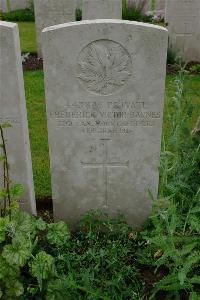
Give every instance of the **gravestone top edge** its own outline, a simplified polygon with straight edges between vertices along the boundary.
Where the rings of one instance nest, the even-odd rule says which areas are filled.
[[[15,23],[4,21],[0,21],[0,26],[4,27],[13,28],[17,27],[18,25],[19,24]]]
[[[168,32],[167,28],[160,26],[142,22],[131,21],[114,19],[98,19],[94,20],[86,20],[78,22],[70,22],[56,25],[44,28],[41,33],[45,33],[51,31],[57,30],[64,28],[87,25],[94,24],[117,24],[134,25],[140,27],[145,27],[151,29],[155,29],[168,33]]]

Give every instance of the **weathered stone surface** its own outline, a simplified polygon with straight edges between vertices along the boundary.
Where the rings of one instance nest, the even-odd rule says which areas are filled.
[[[76,7],[82,9],[82,0],[76,0]]]
[[[12,124],[12,128],[5,129],[5,134],[8,156],[10,167],[10,176],[13,183],[19,183],[23,184],[25,191],[21,203],[21,207],[28,212],[36,214],[35,197],[34,192],[32,172],[31,157],[28,130],[28,126],[24,91],[21,56],[19,41],[19,36],[17,24],[0,21],[0,124],[7,123]],[[2,179],[2,163],[1,166],[1,171],[0,178]],[[2,142],[0,137],[0,143]],[[2,186],[2,182],[1,182],[0,186]]]
[[[91,209],[102,209],[114,217],[120,212],[124,214],[130,224],[138,226],[146,219],[151,210],[151,200],[148,194],[149,189],[156,198],[158,189],[159,171],[158,173],[162,126],[167,46],[167,31],[163,28],[142,23],[114,20],[97,20],[95,21],[85,21],[55,26],[45,29],[43,33],[45,68],[46,94],[52,182],[55,219],[63,219],[72,224],[76,223],[82,214]]]
[[[7,5],[6,0],[0,0],[0,12],[6,12],[7,10]]]
[[[28,0],[9,0],[10,2],[10,9],[13,11],[19,9],[24,9],[30,7],[30,1]]]
[[[76,2],[73,0],[34,0],[34,4],[35,16],[37,34],[38,52],[38,56],[42,58],[42,51],[41,36],[42,30],[46,27],[72,21],[75,21],[75,16]]]
[[[6,0],[0,0],[0,11],[4,12],[8,12],[9,10],[14,11],[12,10],[23,9],[30,7],[30,1],[28,0],[9,0],[9,2]]]
[[[82,19],[85,20],[104,19],[122,19],[122,1],[120,0],[83,0],[82,5]]]
[[[200,0],[167,0],[166,7],[166,21],[168,24],[169,36],[170,48],[177,53],[178,56],[182,57],[184,61],[188,62],[189,61],[200,61]]]

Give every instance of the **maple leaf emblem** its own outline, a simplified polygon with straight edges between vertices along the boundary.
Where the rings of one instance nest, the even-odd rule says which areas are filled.
[[[127,51],[119,44],[115,42],[106,40],[100,40],[91,43],[83,49],[80,55],[79,60],[79,72],[77,76],[85,87],[88,90],[98,94],[107,95],[112,93],[124,85],[132,73],[132,65],[131,58]]]

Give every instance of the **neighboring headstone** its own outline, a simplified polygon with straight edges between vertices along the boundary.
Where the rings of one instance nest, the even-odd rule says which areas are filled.
[[[159,173],[158,169],[160,152],[166,67],[167,37],[167,30],[161,27],[143,23],[115,20],[95,20],[60,25],[47,28],[43,31],[47,112],[54,209],[55,219],[62,219],[73,225],[87,211],[91,209],[100,209],[115,217],[119,212],[125,214],[128,222],[133,225],[138,226],[146,219],[151,210],[152,203],[148,191],[156,198],[158,189]]]
[[[7,4],[6,0],[0,0],[0,12],[7,12],[8,8],[7,9]]]
[[[169,34],[169,38],[170,48],[180,56],[185,62],[192,61],[200,61],[200,0],[167,0],[166,7],[166,21],[168,25]]]
[[[21,57],[18,28],[17,24],[0,21],[0,124],[7,123],[12,124],[12,128],[5,129],[5,134],[9,165],[10,165],[10,177],[13,183],[22,183],[26,191],[22,197],[21,206],[24,210],[33,214],[36,214],[36,208],[34,191],[32,171],[31,157],[28,130],[28,126],[24,90]],[[2,180],[2,164],[0,161],[1,168],[0,180]],[[0,145],[2,142],[0,137],[0,139]],[[2,181],[0,185],[2,188]]]
[[[41,36],[42,30],[46,27],[72,21],[75,21],[75,16],[76,4],[75,0],[34,0],[35,19],[36,25],[37,34],[38,52],[38,56],[42,58],[42,51]]]
[[[82,9],[82,0],[76,0],[76,7],[80,9]]]
[[[104,19],[122,19],[122,0],[83,0],[82,5],[82,19],[85,20]]]
[[[154,0],[156,1],[148,0],[126,0],[127,6],[131,8],[131,7],[143,12],[143,13],[150,12],[155,12],[166,9],[165,8],[165,4],[166,0]]]
[[[165,9],[166,1],[167,0],[159,0],[151,1],[153,0],[148,0],[145,6],[145,11],[150,10],[155,10],[155,11],[159,10],[163,10]],[[141,2],[141,0],[137,0],[140,2]],[[132,1],[130,0],[128,0],[130,1]],[[133,1],[135,0],[132,0]]]
[[[20,9],[25,9],[30,7],[30,5],[31,1],[29,0],[9,0],[10,2],[10,8],[12,11]]]
[[[0,12],[8,12],[9,10],[12,11],[16,10],[21,9],[29,8],[30,6],[30,1],[28,0],[8,0],[10,1],[4,0],[0,0]]]

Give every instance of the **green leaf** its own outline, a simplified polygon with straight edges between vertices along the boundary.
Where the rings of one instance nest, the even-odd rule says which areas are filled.
[[[200,206],[197,206],[195,207],[190,210],[190,213],[200,213]]]
[[[11,278],[15,278],[19,276],[20,271],[19,267],[14,266],[10,266],[5,259],[1,256],[0,257],[0,280],[7,281],[8,278],[13,279]]]
[[[2,123],[4,124],[0,124],[0,127],[3,129],[7,128],[11,128],[13,126],[11,124],[7,123]]]
[[[35,238],[36,232],[35,218],[28,214],[17,209],[12,211],[12,220],[9,225],[8,228],[8,232],[9,236],[13,239],[13,242],[20,243],[22,239],[25,239],[26,240],[30,238],[33,240]]]
[[[8,290],[8,295],[10,296],[14,296],[18,297],[22,295],[24,293],[24,289],[22,283],[17,280],[9,280],[6,282],[6,286]]]
[[[198,293],[193,292],[191,293],[190,294],[189,300],[199,300],[200,298],[200,294]]]
[[[5,218],[0,218],[0,243],[4,241],[5,241],[6,233],[7,226],[9,223],[9,218],[7,217],[3,217]]]
[[[191,283],[200,285],[200,276],[196,276],[198,275],[194,276],[190,279],[190,281]]]
[[[41,291],[42,289],[42,282],[44,279],[48,279],[51,276],[56,274],[55,270],[54,259],[51,255],[48,254],[44,251],[40,251],[30,263],[31,272],[34,277],[37,278],[38,283]]]
[[[15,199],[22,195],[24,191],[24,189],[23,185],[19,184],[16,184],[10,188],[10,194],[12,199]]]
[[[5,160],[5,156],[1,155],[3,156],[0,156],[0,161],[4,161]]]
[[[2,198],[2,199],[7,197],[7,193],[6,189],[0,189],[0,198]]]
[[[182,268],[178,273],[178,278],[180,282],[181,285],[183,285],[185,281],[186,277],[186,274],[184,269]]]
[[[38,218],[40,219],[36,219],[35,223],[38,230],[44,231],[46,229],[47,225],[42,219],[43,218]]]
[[[25,265],[27,261],[31,256],[32,248],[30,241],[27,241],[23,239],[22,240],[18,242],[14,242],[13,244],[4,246],[3,250],[2,255],[6,260],[8,264],[12,266],[12,265],[19,266],[21,267]]]
[[[63,245],[69,240],[70,236],[70,232],[68,226],[62,221],[61,221],[57,223],[53,223],[48,225],[48,229],[47,240],[48,240],[50,244],[54,244],[58,246],[62,246]]]
[[[199,233],[200,233],[200,226],[199,217],[195,215],[191,215],[193,216],[190,216],[189,221],[189,223],[192,229],[193,230]]]

